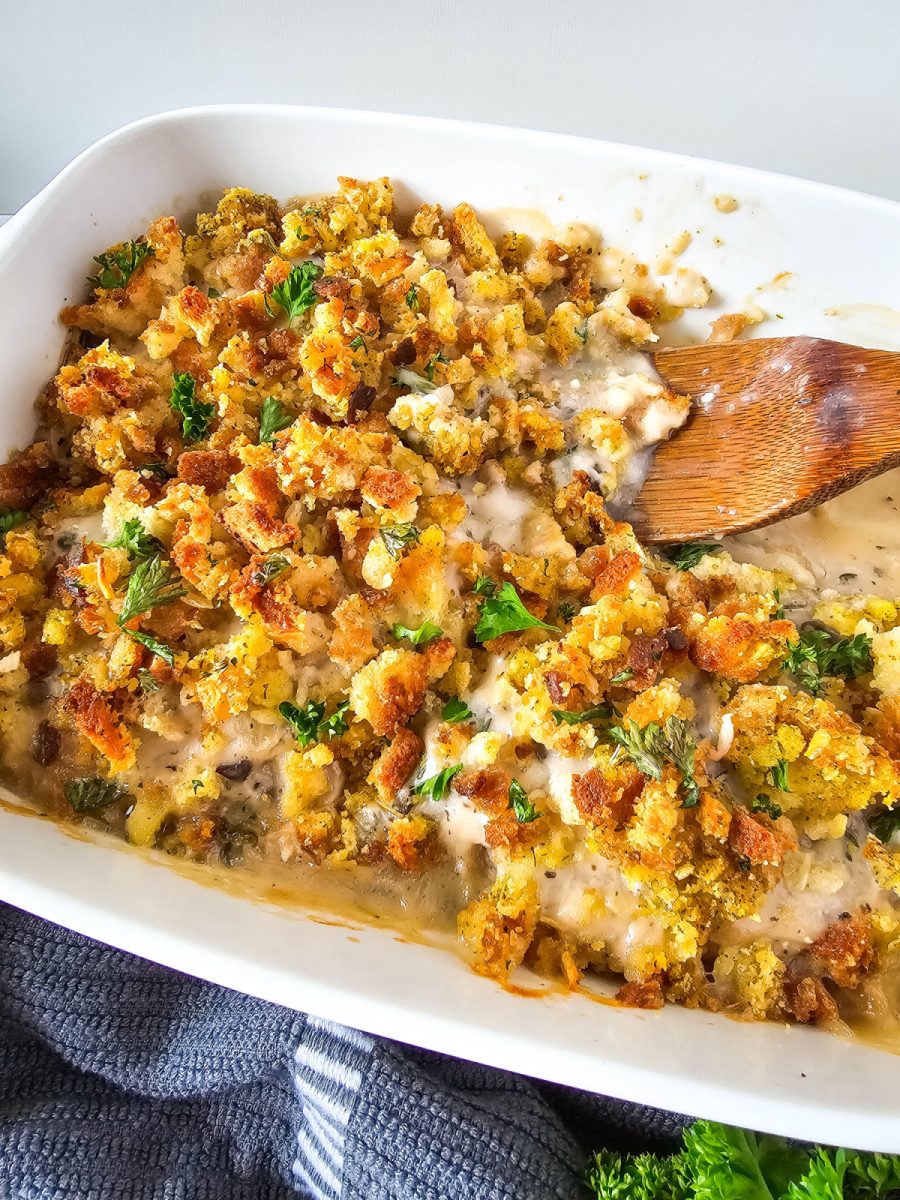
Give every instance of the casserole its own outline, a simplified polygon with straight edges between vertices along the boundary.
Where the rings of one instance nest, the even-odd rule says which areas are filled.
[[[177,216],[196,211],[211,193],[243,179],[277,194],[323,191],[337,172],[368,176],[387,171],[417,194],[449,203],[462,194],[488,211],[502,205],[541,209],[555,222],[579,218],[600,225],[608,239],[648,255],[682,229],[695,230],[691,262],[722,289],[725,312],[776,276],[783,330],[849,337],[824,310],[859,297],[834,290],[862,261],[875,264],[865,282],[866,301],[887,304],[891,285],[883,247],[898,232],[896,207],[730,169],[683,165],[670,158],[564,139],[401,120],[380,126],[375,118],[308,116],[287,110],[231,109],[156,119],[115,136],[75,163],[4,230],[2,277],[9,302],[6,378],[10,397],[32,396],[54,368],[61,336],[41,315],[81,296],[82,247],[106,244],[174,204]],[[137,857],[70,840],[48,825],[3,814],[15,826],[6,839],[18,869],[5,867],[4,897],[135,951],[262,995],[408,1040],[664,1106],[722,1117],[730,1099],[729,1120],[822,1139],[822,1116],[808,1124],[803,1081],[817,1075],[817,1102],[838,1119],[832,1136],[864,1146],[893,1148],[883,1137],[873,1143],[874,1119],[862,1122],[852,1138],[845,1122],[875,1108],[889,1113],[889,1069],[878,1069],[874,1051],[829,1040],[827,1048],[809,1041],[804,1031],[748,1030],[685,1012],[687,1024],[671,1026],[672,1013],[630,1014],[553,994],[527,1001],[457,978],[458,965],[423,945],[395,944],[384,931],[311,923],[206,890],[187,903],[206,918],[202,928],[180,929],[184,886],[197,893],[196,884],[155,871]],[[859,1064],[874,1055],[872,1074],[854,1095],[840,1069],[841,1053],[853,1055],[855,1082],[866,1072]],[[18,404],[9,429],[8,447],[27,441],[31,414]],[[768,1037],[752,1052],[761,1072],[756,1080],[743,1060],[751,1035]],[[739,210],[723,214],[712,202],[720,194],[740,194]],[[714,1058],[697,1071],[697,1037]],[[379,133],[358,146],[359,129],[374,121]],[[816,200],[817,225],[804,208],[804,197]],[[866,210],[866,220],[849,223],[853,205]],[[57,882],[49,890],[40,884],[42,870]],[[771,1100],[789,1091],[782,1113]],[[547,1009],[565,1006],[561,1022]],[[402,979],[404,1001],[392,999]],[[464,1015],[478,1007],[477,1023]]]

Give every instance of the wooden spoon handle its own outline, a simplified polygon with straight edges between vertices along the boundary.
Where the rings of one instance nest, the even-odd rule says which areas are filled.
[[[631,516],[639,535],[649,541],[680,541],[719,535],[767,524],[806,510],[891,467],[900,464],[900,355],[811,338],[790,338],[668,349],[655,354],[655,367],[673,391],[693,396],[692,412],[686,426],[658,449]]]

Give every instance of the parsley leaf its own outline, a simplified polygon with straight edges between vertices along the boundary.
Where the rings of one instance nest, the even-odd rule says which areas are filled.
[[[152,694],[160,690],[161,685],[149,670],[145,668],[139,668],[137,672],[138,681],[142,692],[146,695]]]
[[[0,509],[0,537],[4,537],[8,532],[24,523],[28,520],[30,515],[28,512],[6,508],[7,509]]]
[[[720,543],[683,543],[669,546],[664,548],[664,553],[678,570],[688,571],[697,565],[702,558],[721,549]]]
[[[560,619],[569,622],[578,610],[575,603],[568,601],[561,601],[557,606],[557,613]]]
[[[107,807],[124,796],[127,791],[114,782],[97,777],[75,779],[65,784],[63,791],[66,799],[75,811],[81,813],[91,813]]]
[[[539,811],[535,809],[519,781],[512,780],[509,787],[509,802],[508,807],[514,811],[517,821],[523,824],[527,824],[532,822],[542,815]]]
[[[767,782],[772,786],[783,792],[787,792],[791,791],[788,780],[788,764],[786,760],[780,759],[766,773]]]
[[[602,704],[579,712],[564,710],[552,710],[552,715],[557,725],[564,723],[572,725],[600,719],[607,719],[613,715],[612,705]]]
[[[320,723],[319,734],[320,740],[325,732],[329,739],[339,736],[348,731],[349,726],[345,715],[349,708],[349,701],[344,701],[337,706],[331,716]]]
[[[437,802],[444,800],[450,790],[452,780],[463,770],[462,763],[454,766],[446,767],[434,775],[414,785],[411,789],[412,794],[425,796]]]
[[[129,241],[118,248],[109,250],[93,259],[101,268],[97,275],[88,277],[88,282],[96,288],[112,289],[125,287],[131,277],[144,261],[155,254],[154,248],[145,241]]]
[[[523,631],[533,627],[555,631],[559,629],[533,616],[524,605],[515,588],[510,582],[504,582],[495,595],[491,595],[483,602],[479,619],[474,630],[475,639],[482,644],[487,641],[507,633]]]
[[[429,379],[406,367],[399,367],[395,373],[394,382],[397,386],[406,387],[412,392],[420,394],[427,394],[437,390],[438,385]]]
[[[656,780],[661,780],[664,762],[668,761],[678,769],[682,777],[682,807],[689,808],[696,806],[699,801],[699,788],[694,777],[694,768],[696,745],[689,732],[688,723],[679,717],[669,717],[664,731],[657,723],[652,722],[642,728],[629,718],[623,726],[611,726],[608,731],[610,738],[625,751],[640,772]]]
[[[411,311],[417,311],[420,306],[418,290],[415,284],[412,284],[406,294],[405,300],[408,307]]]
[[[848,637],[841,637],[826,630],[807,629],[801,631],[798,642],[788,644],[788,653],[784,663],[785,668],[794,674],[800,686],[815,696],[819,694],[823,676],[833,676],[850,679],[866,673],[872,670],[872,640],[866,634],[858,634]]]
[[[653,721],[643,728],[629,718],[623,726],[611,726],[608,731],[610,738],[623,749],[640,772],[656,780],[661,779],[663,766],[662,759],[664,751],[664,736],[659,725]]]
[[[682,808],[694,808],[699,802],[700,796],[699,787],[694,777],[696,744],[690,734],[687,722],[675,716],[669,718],[666,724],[666,756],[680,772],[682,777]]]
[[[288,277],[272,289],[271,297],[286,313],[291,322],[316,305],[319,298],[315,291],[314,284],[321,274],[321,268],[311,261],[306,261],[300,265],[293,267]]]
[[[433,383],[435,368],[438,363],[447,365],[451,361],[441,352],[436,352],[429,360],[424,369],[425,377]]]
[[[365,340],[363,334],[358,334],[350,341],[349,346],[350,349],[365,349]]]
[[[260,411],[259,422],[259,444],[273,443],[276,434],[291,425],[293,418],[285,409],[277,398],[270,396],[265,398]]]
[[[216,409],[214,404],[200,401],[196,396],[196,381],[190,372],[175,372],[173,386],[170,398],[170,404],[173,410],[182,417],[183,436],[187,442],[198,442],[207,437],[210,425]]]
[[[632,679],[634,675],[634,670],[630,668],[626,668],[612,676],[609,681],[610,685],[619,685]]]
[[[457,697],[453,697],[447,700],[442,710],[442,720],[448,723],[458,723],[474,719],[474,714],[466,702]]]
[[[252,582],[259,587],[264,587],[290,569],[291,563],[284,554],[272,553],[252,572]]]
[[[892,809],[882,809],[873,817],[869,818],[868,824],[870,831],[879,841],[886,843],[890,841],[893,835],[900,827],[900,807]]]
[[[349,702],[340,702],[330,717],[325,718],[325,702],[308,700],[302,708],[286,700],[278,706],[278,713],[291,727],[300,746],[307,747],[313,742],[322,740],[326,736],[330,739],[346,732],[349,727],[345,715],[349,707]]]
[[[128,631],[129,637],[143,645],[154,654],[164,660],[170,667],[174,666],[174,657],[175,653],[171,647],[147,634],[139,631]]]
[[[379,532],[385,546],[392,557],[398,559],[401,555],[404,548],[418,541],[420,532],[411,524],[402,524],[382,527]]]
[[[162,543],[155,537],[147,533],[139,519],[133,518],[125,521],[116,537],[112,540],[101,544],[109,548],[122,548],[126,550],[131,558],[137,560],[146,559],[158,554],[163,550]]]
[[[580,325],[575,327],[574,331],[583,346],[585,345],[588,337],[588,324],[586,320]]]
[[[772,615],[772,620],[785,620],[785,612],[784,608],[781,604],[781,598],[780,589],[777,587],[773,589],[773,595],[777,606]]]
[[[158,556],[139,562],[130,575],[124,601],[118,617],[118,624],[123,627],[134,618],[155,608],[171,603],[186,594],[186,589],[179,584],[176,575],[168,562]]]
[[[392,627],[392,635],[398,639],[406,639],[415,645],[425,645],[436,638],[442,635],[442,629],[430,620],[426,620],[415,630],[396,622]]]
[[[782,814],[782,808],[764,793],[758,793],[751,802],[750,807],[752,812],[762,812],[769,816],[774,820],[778,819]]]
[[[495,595],[497,588],[497,583],[489,577],[483,576],[476,579],[472,589],[475,594],[491,597]]]

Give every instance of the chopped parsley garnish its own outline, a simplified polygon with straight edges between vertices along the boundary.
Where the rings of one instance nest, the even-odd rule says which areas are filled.
[[[285,555],[278,553],[272,553],[252,572],[252,582],[259,587],[264,587],[290,569],[290,561]]]
[[[259,422],[259,444],[273,443],[276,434],[287,427],[292,423],[293,417],[287,412],[278,399],[273,396],[265,397],[260,411]]]
[[[442,720],[448,723],[458,723],[474,719],[474,714],[466,702],[457,697],[453,697],[447,700],[442,710]]]
[[[766,773],[766,780],[772,786],[783,792],[789,792],[790,788],[788,780],[788,762],[783,759],[779,759]]]
[[[586,344],[588,336],[588,324],[586,320],[580,325],[575,327],[574,332],[583,345]]]
[[[150,671],[145,668],[139,668],[137,672],[137,678],[142,692],[146,695],[152,694],[160,690],[161,684],[153,675]]]
[[[349,348],[354,350],[359,349],[365,349],[365,340],[362,334],[358,334],[349,342]]]
[[[0,537],[4,537],[10,531],[26,522],[29,518],[29,513],[25,511],[6,508],[7,509],[0,509]]]
[[[429,360],[424,369],[424,373],[427,379],[433,383],[435,368],[438,363],[443,364],[449,364],[450,360],[441,352],[436,352]]]
[[[399,559],[404,548],[418,541],[420,532],[411,524],[402,524],[382,527],[379,532],[383,542],[392,558]]]
[[[609,681],[610,685],[620,685],[632,679],[634,675],[633,669],[629,668],[625,668],[612,677]]]
[[[91,813],[105,808],[123,797],[126,793],[125,789],[114,782],[97,777],[73,779],[65,785],[63,790],[65,798],[75,811],[81,813]]]
[[[773,595],[777,606],[772,616],[773,620],[785,620],[785,611],[781,603],[780,589],[777,587],[773,589]]]
[[[214,404],[200,401],[196,396],[196,381],[190,372],[175,372],[170,404],[173,410],[182,417],[182,429],[185,440],[190,443],[200,441],[207,437],[212,419],[216,410]]]
[[[826,630],[808,629],[800,631],[798,643],[788,643],[788,653],[784,663],[785,668],[794,674],[800,686],[815,696],[819,693],[823,677],[830,676],[851,679],[872,670],[872,640],[865,633],[842,638]]]
[[[339,736],[346,732],[349,726],[345,715],[349,708],[349,701],[344,701],[337,706],[331,716],[320,723],[319,734],[320,739],[325,732],[329,739]]]
[[[405,639],[416,645],[425,645],[436,638],[442,635],[442,629],[430,620],[426,620],[415,630],[396,622],[392,627],[392,635],[398,639]]]
[[[319,299],[314,287],[316,281],[322,273],[321,268],[310,260],[300,265],[293,267],[288,277],[272,289],[271,297],[285,312],[291,322],[315,306]]]
[[[557,724],[578,724],[591,721],[610,718],[613,714],[612,706],[608,704],[603,704],[578,712],[563,710],[552,710],[552,716]]]
[[[751,802],[751,811],[764,813],[769,816],[774,820],[778,819],[782,814],[782,808],[764,793],[758,793]]]
[[[412,311],[417,311],[420,306],[418,290],[415,284],[412,284],[406,294],[405,301],[408,307]]]
[[[558,627],[549,624],[533,616],[524,605],[515,588],[510,582],[504,582],[495,594],[487,597],[483,602],[479,619],[474,631],[475,638],[478,642],[483,643],[507,633],[524,631],[532,627],[558,631]]]
[[[476,579],[472,589],[475,594],[490,597],[495,595],[497,588],[497,583],[489,577],[482,576]]]
[[[147,533],[141,522],[138,518],[131,518],[124,522],[116,538],[102,545],[111,548],[122,548],[126,550],[131,558],[135,560],[146,559],[159,554],[163,549],[162,543],[155,537]]]
[[[560,619],[569,622],[578,610],[575,603],[568,601],[562,601],[557,606],[557,613]]]
[[[181,586],[169,563],[157,556],[139,562],[130,575],[124,601],[118,617],[118,625],[124,626],[134,618],[153,609],[173,602],[186,594],[185,588]]]
[[[345,715],[349,707],[349,702],[341,702],[330,717],[325,718],[325,702],[309,700],[301,707],[287,701],[281,703],[278,708],[279,714],[291,727],[300,746],[306,747],[315,741],[321,741],[326,737],[331,738],[342,735],[349,728]]]
[[[689,571],[699,563],[702,558],[721,549],[719,543],[701,543],[685,543],[673,545],[664,548],[664,553],[677,569],[683,571]]]
[[[679,770],[682,777],[682,806],[686,808],[694,807],[699,801],[699,788],[693,775],[696,745],[689,732],[687,722],[674,716],[667,719],[665,731],[654,721],[642,728],[629,718],[623,726],[611,726],[608,731],[610,738],[625,751],[640,772],[656,780],[661,779],[665,760],[671,763]]]
[[[889,842],[894,834],[900,827],[900,807],[892,809],[883,809],[868,820],[869,830],[877,839],[883,843]]]
[[[110,250],[92,259],[101,268],[97,275],[88,277],[88,282],[96,288],[112,289],[125,287],[131,277],[144,261],[155,254],[154,248],[145,241],[131,241],[116,249]]]
[[[512,780],[509,787],[509,802],[508,807],[514,811],[518,823],[526,824],[531,823],[542,815],[533,805],[519,781]]]
[[[207,292],[208,298],[213,299],[217,299],[221,297],[221,292],[214,287],[209,287]]]
[[[425,796],[437,802],[444,800],[450,789],[453,778],[463,770],[462,763],[444,768],[436,774],[414,785],[411,789],[412,794]]]
[[[175,653],[171,647],[147,634],[139,631],[128,631],[130,637],[144,646],[148,649],[155,655],[164,660],[170,667],[174,666],[174,661]]]
[[[394,377],[394,383],[398,386],[407,388],[412,392],[420,394],[427,394],[437,390],[438,385],[429,379],[406,367],[399,367],[396,371]]]

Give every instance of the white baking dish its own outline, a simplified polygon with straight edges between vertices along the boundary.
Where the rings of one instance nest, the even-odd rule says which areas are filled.
[[[82,295],[91,254],[143,230],[150,218],[168,211],[187,218],[225,186],[242,184],[280,196],[330,189],[338,173],[366,177],[388,173],[401,183],[401,197],[469,201],[481,209],[540,208],[554,221],[580,219],[600,226],[610,241],[653,257],[673,235],[687,228],[694,239],[682,261],[705,272],[717,291],[716,312],[733,310],[755,295],[774,318],[764,332],[802,332],[900,346],[900,315],[889,313],[900,285],[900,205],[818,185],[744,169],[569,137],[425,119],[284,107],[229,106],[171,113],[135,124],[99,142],[73,162],[0,232],[0,451],[28,442],[32,426],[32,400],[57,365],[63,334],[55,312]],[[900,1151],[900,1057],[800,1028],[749,1025],[669,1006],[659,1014],[618,1009],[578,996],[519,997],[473,975],[458,957],[375,926],[333,925],[215,890],[118,845],[100,845],[70,835],[46,821],[0,809],[0,898],[104,941],[210,980],[401,1040],[608,1094],[769,1131],[866,1148]],[[723,215],[711,203],[718,192],[738,197],[738,211]],[[699,333],[713,314],[706,311],[677,331]],[[783,272],[794,272],[758,294],[754,290]]]

